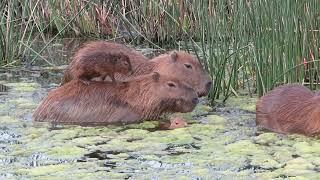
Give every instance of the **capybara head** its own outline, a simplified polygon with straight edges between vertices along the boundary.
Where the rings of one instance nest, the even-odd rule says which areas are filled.
[[[171,117],[170,120],[170,122],[166,122],[162,123],[159,124],[159,129],[166,130],[170,130],[180,128],[186,127],[188,125],[186,121],[182,118],[180,117]]]
[[[126,74],[130,72],[132,73],[132,67],[131,62],[128,56],[123,53],[120,53],[116,55],[116,59],[115,66],[117,72],[121,73]]]
[[[161,73],[169,76],[176,77],[180,80],[189,84],[194,88],[197,93],[199,97],[207,95],[212,85],[212,80],[201,64],[199,62],[196,57],[186,52],[182,51],[174,51],[167,54],[161,55],[151,60],[156,63],[155,70]]]
[[[161,104],[165,105],[165,106],[169,105],[172,112],[189,112],[193,110],[198,102],[198,97],[195,91],[186,83],[180,81],[175,78],[171,78],[170,76],[165,75],[161,75],[157,72],[153,72],[152,77],[153,81],[150,88],[149,93],[150,93],[154,94],[149,96],[161,100]]]

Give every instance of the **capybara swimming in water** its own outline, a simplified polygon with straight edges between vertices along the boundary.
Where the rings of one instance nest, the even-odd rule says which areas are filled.
[[[212,79],[204,69],[197,59],[197,58],[190,54],[186,52],[182,51],[175,51],[165,54],[161,55],[150,60],[144,56],[140,53],[132,49],[116,43],[104,42],[100,41],[89,43],[79,50],[75,55],[73,59],[76,59],[90,52],[105,52],[112,53],[121,52],[129,57],[132,65],[133,70],[133,74],[129,75],[125,75],[116,73],[116,80],[126,81],[137,76],[142,75],[148,74],[154,72],[158,72],[161,74],[169,76],[190,84],[197,93],[199,97],[207,95],[212,85]],[[66,71],[64,77],[70,77],[70,72]],[[65,78],[67,82],[71,80],[70,78]]]
[[[89,52],[85,54],[82,54],[82,56],[78,56],[71,62],[66,71],[68,71],[67,76],[64,76],[62,84],[63,84],[73,79],[79,79],[87,85],[89,85],[91,79],[95,77],[100,77],[103,81],[108,75],[115,85],[115,80],[114,76],[115,72],[123,74],[127,74],[132,71],[131,63],[129,57],[120,52],[121,53],[115,53],[111,54],[106,52],[96,52],[92,51],[94,52]]]
[[[186,127],[188,125],[186,121],[183,118],[179,117],[171,117],[169,122],[165,122],[160,124],[159,127],[160,129],[165,130],[170,130],[180,128]]]
[[[74,80],[54,90],[52,90],[39,106],[34,113],[34,119],[37,121],[64,122],[71,123],[104,123],[108,124],[113,123],[132,123],[147,119],[157,119],[162,114],[168,112],[188,112],[192,111],[198,102],[198,97],[195,91],[187,84],[176,79],[155,72],[150,74],[138,77],[127,82],[118,83],[114,86],[107,82],[91,82],[90,86],[86,86],[78,80]]]
[[[301,85],[295,84],[290,85],[284,85],[274,89],[262,97],[260,99],[257,103],[256,108],[256,123],[261,126],[272,131],[285,134],[290,133],[295,133],[302,134],[310,136],[315,135],[320,133],[320,96],[315,96],[314,93],[307,88]]]

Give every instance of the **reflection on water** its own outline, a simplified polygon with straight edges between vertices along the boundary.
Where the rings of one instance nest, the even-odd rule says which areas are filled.
[[[104,126],[86,127],[74,125],[61,125],[53,126],[48,123],[32,122],[32,113],[39,103],[49,90],[58,86],[62,73],[61,68],[54,69],[34,67],[27,70],[13,69],[0,72],[0,81],[0,179],[63,179],[142,179],[171,179],[178,176],[182,179],[240,179],[264,179],[294,177],[313,179],[319,178],[320,160],[320,142],[315,138],[311,138],[295,135],[286,136],[257,130],[254,122],[255,98],[231,98],[224,107],[216,107],[214,111],[203,103],[197,107],[194,112],[185,114],[178,114],[188,120],[188,127],[174,130],[158,130],[158,121],[146,121],[140,124],[134,124],[122,126]]]

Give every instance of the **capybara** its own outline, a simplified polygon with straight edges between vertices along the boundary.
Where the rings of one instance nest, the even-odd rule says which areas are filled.
[[[171,117],[169,122],[165,122],[160,124],[159,127],[160,129],[165,130],[170,130],[180,128],[186,127],[188,125],[186,121],[183,118],[179,117]]]
[[[161,74],[170,76],[178,79],[189,84],[193,87],[197,93],[199,97],[207,95],[212,85],[212,81],[211,78],[199,62],[196,57],[186,52],[182,51],[175,51],[165,54],[161,55],[150,60],[144,56],[140,53],[132,49],[119,44],[101,41],[89,43],[79,50],[74,56],[73,61],[76,61],[76,59],[90,52],[105,52],[112,53],[121,52],[128,56],[132,64],[133,72],[131,75],[125,75],[116,73],[116,80],[126,81],[134,77],[147,74],[154,72],[158,72]],[[66,81],[67,82],[71,80],[70,76],[70,72],[66,71],[64,76]]]
[[[86,86],[78,80],[73,80],[58,88],[51,91],[38,107],[34,113],[34,120],[39,121],[63,122],[72,123],[104,123],[108,124],[113,123],[132,123],[147,119],[157,119],[161,114],[169,112],[188,112],[192,111],[198,102],[198,97],[195,91],[187,84],[176,79],[155,72],[150,74],[138,77],[127,82],[118,83],[114,86],[107,82],[91,82],[90,86]]]
[[[89,52],[84,54],[80,57],[74,58],[75,59],[71,62],[66,71],[68,71],[68,76],[65,76],[62,83],[63,84],[69,81],[68,79],[79,79],[88,86],[91,79],[95,77],[100,77],[103,81],[108,75],[115,85],[115,80],[114,76],[115,72],[123,74],[127,74],[132,71],[131,63],[129,57],[120,52],[121,53],[115,53],[111,54],[106,52]]]
[[[314,93],[307,88],[301,85],[295,84],[290,85],[284,85],[274,89],[262,97],[260,99],[257,103],[256,108],[256,124],[275,132],[287,134],[290,133],[295,133],[302,134],[310,136],[318,134],[320,131],[320,96],[315,96]]]
[[[62,85],[74,79],[74,75],[72,73],[69,68],[71,66],[76,66],[73,64],[78,64],[79,62],[84,61],[89,57],[90,59],[95,58],[95,55],[99,57],[103,54],[118,54],[120,53],[129,58],[131,66],[131,68],[133,68],[138,64],[142,63],[148,60],[149,59],[137,51],[133,49],[117,43],[113,43],[101,41],[94,41],[85,44],[80,48],[78,50],[73,57],[71,62],[67,69],[65,70],[61,85]],[[96,80],[102,80],[102,78],[101,77]],[[107,59],[107,57],[104,58]],[[89,54],[90,56],[87,55]]]

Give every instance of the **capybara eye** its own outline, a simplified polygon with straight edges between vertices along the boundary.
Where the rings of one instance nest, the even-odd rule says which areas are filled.
[[[192,69],[192,65],[188,64],[184,64],[186,68]]]
[[[172,82],[168,82],[168,86],[171,87],[176,87],[176,85]]]

